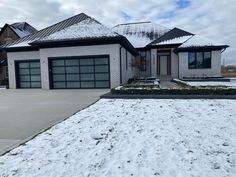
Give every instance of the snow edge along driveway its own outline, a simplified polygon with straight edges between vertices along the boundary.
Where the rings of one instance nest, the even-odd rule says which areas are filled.
[[[0,157],[10,152],[16,148],[20,146],[25,145],[25,144],[39,135],[50,129],[56,125],[59,124],[64,121],[68,119],[76,114],[81,111],[85,109],[98,102],[101,99],[97,99],[97,100],[83,108],[78,110],[69,116],[61,120],[55,122],[48,127],[43,129],[36,133],[23,140],[20,140],[16,143],[0,151]]]

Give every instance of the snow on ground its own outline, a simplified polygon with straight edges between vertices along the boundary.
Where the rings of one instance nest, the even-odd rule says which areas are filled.
[[[146,176],[150,177],[154,176],[173,177],[195,177],[199,176],[204,177],[216,177],[236,176],[236,100],[230,100],[138,100],[140,99],[132,100],[116,100],[102,99],[95,104],[48,130],[22,146],[1,157],[0,158],[0,177],[12,176],[31,177],[70,177],[74,176],[83,177],[103,177],[138,176],[142,177]]]
[[[186,82],[188,85],[193,86],[219,86],[232,87],[232,88],[236,87],[236,80],[233,81],[232,79],[230,82],[224,81],[201,81],[199,82],[195,81],[191,82],[191,81]]]

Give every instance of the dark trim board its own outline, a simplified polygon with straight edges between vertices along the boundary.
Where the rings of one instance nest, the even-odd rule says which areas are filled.
[[[50,89],[106,89],[111,88],[111,80],[110,75],[111,77],[110,68],[110,56],[108,55],[90,55],[88,56],[76,56],[56,57],[52,57],[48,58],[49,85]],[[78,73],[68,73],[66,70],[66,66],[71,67],[79,67]],[[95,70],[95,66],[106,66],[108,67],[108,71],[104,72],[96,72]],[[81,80],[81,74],[87,74],[94,75],[94,79],[92,80]],[[96,80],[95,74],[108,74],[108,80],[100,80],[102,79]],[[83,65],[80,64],[80,59],[93,59],[93,64]],[[81,67],[91,66],[89,67],[93,66],[93,71],[84,73],[85,72],[81,72],[80,67],[83,66]],[[108,62],[107,64],[95,64],[95,60],[100,58],[106,58]],[[53,77],[57,75],[63,75],[65,76],[65,80],[61,81],[53,81]],[[81,87],[81,83],[84,82],[93,82],[95,86],[91,87]],[[53,71],[53,68],[59,68],[63,67],[65,71],[66,72],[56,74],[56,73],[51,72]],[[78,64],[76,65],[66,65],[66,61],[67,59],[70,60],[78,60]],[[62,60],[64,61],[64,65],[60,66],[53,66],[52,63],[54,61],[60,61],[58,60]],[[65,83],[65,87],[61,88],[55,88],[53,84],[57,82],[57,83],[61,82]],[[73,81],[69,81],[67,77],[69,75],[79,75],[79,78]],[[106,87],[102,87],[96,86],[97,81],[98,82],[107,82],[108,84],[108,86]],[[79,82],[79,86],[77,87],[70,88],[67,84],[69,83],[73,83],[73,82],[78,84]]]
[[[223,45],[221,46],[212,46],[196,47],[180,48],[178,48],[174,49],[175,54],[176,53],[185,52],[196,52],[200,51],[198,52],[205,51],[213,51],[220,50],[230,47],[227,45]]]

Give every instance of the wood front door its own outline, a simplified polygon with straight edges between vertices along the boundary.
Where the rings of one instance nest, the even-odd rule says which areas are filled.
[[[158,52],[157,65],[157,75],[171,75],[171,57],[169,52]]]

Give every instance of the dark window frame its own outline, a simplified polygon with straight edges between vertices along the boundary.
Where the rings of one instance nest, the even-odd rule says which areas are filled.
[[[212,51],[207,51],[208,50],[204,51],[194,51],[188,52],[188,68],[189,70],[196,69],[211,69],[212,67]],[[201,53],[201,54],[203,58],[202,67],[198,67],[197,58],[197,53]],[[189,60],[190,60],[190,54],[194,54],[194,67],[191,67]],[[206,66],[207,60],[208,59],[210,59],[210,65],[208,66]],[[205,57],[206,52],[207,53],[210,53],[210,58]]]
[[[48,58],[49,70],[49,79],[50,89],[99,89],[110,88],[111,85],[110,80],[110,56],[108,55],[91,55],[87,56],[76,56],[56,57],[50,57]],[[75,81],[68,81],[67,78],[68,73],[66,73],[66,70],[67,66],[69,67],[73,67],[74,66],[79,67],[79,72],[77,73],[69,73],[72,74],[79,74],[79,80]],[[85,66],[93,66],[93,71],[95,72],[82,73],[84,72],[81,73],[80,67],[84,67]],[[65,69],[65,70],[64,74],[60,73],[55,74],[55,73],[52,72],[53,68],[57,68],[55,67],[64,67]],[[93,74],[93,80],[81,80],[81,74]],[[53,75],[65,75],[65,81],[53,81]],[[80,60],[83,59],[92,59],[94,64],[80,65]],[[52,61],[55,60],[64,60],[64,66],[52,66]],[[96,66],[107,66],[108,68],[107,72],[99,72],[101,71],[96,72],[95,70]],[[108,79],[104,80],[96,80],[96,74],[108,74]],[[52,84],[56,82],[57,83],[61,82],[65,82],[65,88],[54,88]],[[107,64],[95,64],[95,60],[100,58],[104,58],[108,60]],[[79,82],[79,87],[68,88],[67,86],[67,82]],[[66,65],[66,60],[78,60],[78,65],[71,65]],[[93,82],[94,87],[81,87],[81,83],[85,83],[86,82]],[[99,87],[98,84],[100,82],[108,82],[108,86],[106,87]]]

